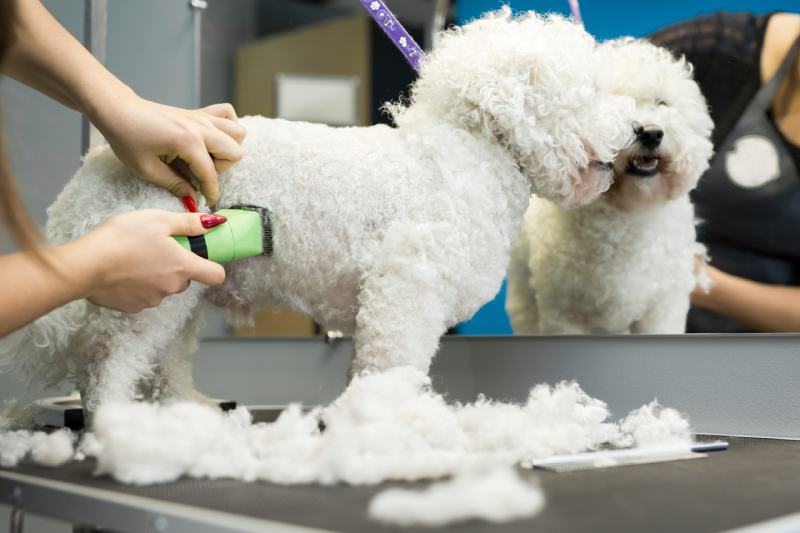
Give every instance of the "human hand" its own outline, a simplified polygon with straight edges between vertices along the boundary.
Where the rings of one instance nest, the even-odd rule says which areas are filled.
[[[88,279],[85,297],[95,304],[134,314],[145,308],[157,306],[166,296],[187,290],[192,279],[210,285],[219,285],[224,281],[225,273],[222,266],[197,256],[181,247],[171,236],[176,235],[194,236],[207,233],[211,228],[225,221],[223,216],[210,214],[176,213],[152,209],[132,212],[114,217],[74,244],[85,247],[83,256],[90,259],[94,268]]]
[[[196,197],[196,191],[189,181],[168,166],[177,158],[182,159],[197,178],[207,202],[212,207],[219,198],[218,173],[224,171],[242,158],[243,151],[241,146],[247,131],[239,124],[233,107],[229,104],[217,104],[195,110],[187,110],[168,106],[149,101],[130,93],[109,103],[96,105],[90,113],[90,118],[109,142],[116,155],[144,179],[165,188],[179,197],[189,196]]]
[[[697,283],[690,296],[690,301],[692,305],[704,308],[708,308],[713,298],[712,292],[719,279],[722,274],[720,270],[708,263],[702,257],[695,257],[695,267],[694,272]]]

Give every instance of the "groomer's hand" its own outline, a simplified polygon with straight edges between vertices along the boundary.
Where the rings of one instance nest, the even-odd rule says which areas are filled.
[[[187,110],[150,102],[131,93],[96,108],[92,120],[109,142],[116,155],[143,178],[167,189],[178,197],[191,196],[196,198],[197,194],[193,186],[168,165],[178,157],[185,161],[198,179],[207,203],[212,206],[217,202],[219,196],[218,173],[227,169],[242,158],[243,150],[241,146],[246,134],[245,128],[239,124],[233,107],[229,104],[217,104],[196,110]]]
[[[85,256],[91,259],[94,270],[85,291],[85,297],[96,304],[130,313],[138,312],[145,308],[157,306],[166,296],[185,291],[192,280],[211,285],[219,285],[225,280],[225,272],[222,266],[202,258],[182,248],[171,236],[176,235],[194,236],[204,234],[225,220],[222,216],[213,214],[177,213],[153,209],[127,213],[113,218],[74,243],[84,248]]]
[[[233,108],[228,104],[219,104],[196,110],[186,110],[158,104],[142,98],[105,68],[68,32],[59,24],[38,0],[16,1],[17,15],[13,32],[15,39],[2,66],[4,73],[40,91],[67,106],[85,114],[106,138],[119,158],[145,179],[169,189],[177,196],[197,196],[190,183],[170,169],[168,164],[178,157],[185,161],[197,177],[209,205],[214,205],[218,198],[218,174],[240,159],[245,130],[238,122]]]
[[[706,261],[696,256],[695,261],[695,276],[698,276],[703,269],[704,273],[710,283],[708,290],[698,285],[694,288],[690,295],[691,304],[700,307],[707,308],[711,305],[716,295],[714,292],[715,288],[719,285],[724,275],[724,273]]]

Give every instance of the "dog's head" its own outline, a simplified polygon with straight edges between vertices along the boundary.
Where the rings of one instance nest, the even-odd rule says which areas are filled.
[[[444,34],[428,60],[424,63],[420,77],[412,89],[410,106],[393,106],[394,118],[400,126],[431,118],[448,120],[505,147],[531,183],[533,192],[565,206],[577,206],[590,202],[610,186],[613,174],[610,164],[616,151],[630,138],[632,103],[631,98],[599,92],[596,81],[600,73],[593,59],[596,42],[581,27],[559,16],[540,16],[532,12],[515,18],[507,7]]]
[[[626,211],[638,210],[663,203],[688,193],[706,169],[713,150],[710,137],[713,126],[705,101],[697,84],[693,79],[691,66],[683,59],[676,59],[669,52],[646,41],[627,38],[604,43],[597,48],[598,62],[606,73],[599,81],[600,88],[607,92],[632,97],[635,101],[635,142],[618,153],[614,161],[614,183],[603,197],[604,201],[617,208]]]

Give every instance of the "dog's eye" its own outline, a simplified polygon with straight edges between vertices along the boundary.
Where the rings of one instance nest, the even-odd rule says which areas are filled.
[[[664,102],[666,101],[660,99],[656,99],[655,102],[657,106],[668,106],[667,102]]]

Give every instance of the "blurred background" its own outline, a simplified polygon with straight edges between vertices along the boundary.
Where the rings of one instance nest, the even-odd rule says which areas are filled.
[[[181,107],[195,107],[223,101],[232,102],[240,115],[253,114],[326,123],[337,126],[364,125],[387,122],[380,105],[406,91],[415,74],[403,58],[365,13],[358,0],[107,0],[104,54],[108,68],[145,98]],[[40,224],[45,222],[46,209],[81,162],[81,116],[6,78],[0,86],[9,151],[25,203]],[[671,23],[714,11],[799,11],[798,0],[708,0],[661,2],[624,2],[617,0],[583,0],[580,7],[587,29],[601,39],[625,35],[642,36]],[[503,4],[498,0],[386,0],[424,49],[432,48],[435,33],[445,25],[463,23]],[[204,335],[277,336],[311,336],[321,332],[311,319],[290,312],[269,310],[259,313],[253,327],[230,329],[219,316],[211,313]],[[455,328],[454,334],[511,334],[511,329],[503,307],[504,287],[496,299],[481,310],[472,320]],[[59,21],[81,41],[90,27],[86,0],[50,0],[44,2]],[[516,11],[532,10],[570,14],[566,0],[513,0],[506,3]]]

